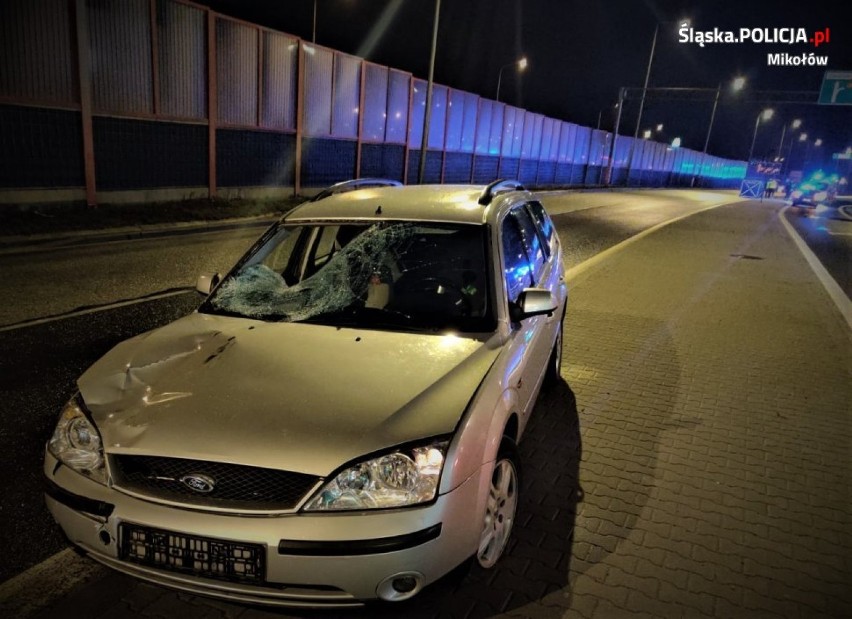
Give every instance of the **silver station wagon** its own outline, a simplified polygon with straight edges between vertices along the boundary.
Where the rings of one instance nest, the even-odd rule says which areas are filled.
[[[47,445],[44,466],[47,505],[71,542],[97,561],[134,576],[177,589],[241,602],[287,606],[353,606],[372,599],[403,601],[464,563],[487,570],[503,555],[515,518],[520,484],[517,448],[543,382],[559,380],[566,292],[560,242],[545,208],[516,181],[499,181],[487,186],[402,186],[392,181],[362,179],[335,185],[287,214],[264,234],[225,277],[200,276],[197,288],[208,296],[193,314],[117,345],[78,379],[78,393],[68,402]]]

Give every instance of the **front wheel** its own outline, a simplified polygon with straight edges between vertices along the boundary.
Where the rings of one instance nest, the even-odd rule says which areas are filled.
[[[518,501],[520,481],[519,460],[514,442],[505,437],[501,444],[492,474],[480,538],[476,556],[479,566],[485,569],[490,569],[496,564],[505,551],[514,524]]]

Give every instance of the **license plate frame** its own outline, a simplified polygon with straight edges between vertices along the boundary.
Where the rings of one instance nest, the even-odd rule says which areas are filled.
[[[124,561],[170,572],[224,581],[258,585],[265,584],[266,547],[260,544],[219,539],[176,532],[127,522],[119,524],[119,558]]]

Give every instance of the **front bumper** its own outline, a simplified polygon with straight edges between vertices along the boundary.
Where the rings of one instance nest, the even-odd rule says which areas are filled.
[[[484,513],[478,502],[484,482],[487,486],[488,476],[479,472],[429,506],[376,512],[305,514],[291,514],[273,517],[243,516],[176,508],[131,497],[93,481],[59,464],[48,452],[44,469],[47,480],[46,504],[70,541],[101,563],[141,579],[188,592],[245,603],[285,606],[354,606],[378,597],[393,599],[388,579],[398,575],[414,575],[418,584],[414,593],[452,570],[475,553],[482,523],[470,514]],[[263,584],[249,584],[179,573],[123,560],[119,556],[120,524],[125,523],[197,537],[260,545],[266,552]]]

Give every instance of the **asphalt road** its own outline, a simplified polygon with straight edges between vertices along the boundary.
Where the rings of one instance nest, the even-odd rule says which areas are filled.
[[[226,270],[260,232],[243,230],[73,247],[0,257],[0,295],[9,301],[0,310],[0,393],[4,421],[0,426],[0,445],[5,473],[0,479],[0,542],[5,552],[0,567],[0,581],[6,580],[67,546],[44,506],[41,496],[41,466],[43,446],[53,428],[59,408],[74,390],[74,381],[85,368],[119,341],[169,322],[193,310],[200,296],[190,291],[113,308],[112,303],[190,286],[199,271]],[[548,195],[543,200],[552,214],[566,250],[566,266],[573,267],[630,237],[653,226],[711,205],[706,192],[633,192],[629,194],[592,194]],[[54,316],[39,325],[14,327],[16,323]],[[82,314],[67,314],[78,307],[103,304]],[[715,194],[715,203],[731,201],[733,195]]]
[[[226,271],[260,234],[264,228],[244,228],[228,231],[50,248],[0,256],[0,269],[4,274],[0,287],[0,298],[11,299],[15,302],[0,304],[0,328],[26,320],[60,315],[82,307],[103,305],[182,288],[194,288],[196,276],[203,272]]]
[[[805,216],[796,208],[789,208],[784,214],[788,222],[793,226],[848,297],[852,298],[852,273],[850,269],[849,257],[852,253],[852,222],[842,216],[837,209],[820,206]]]

